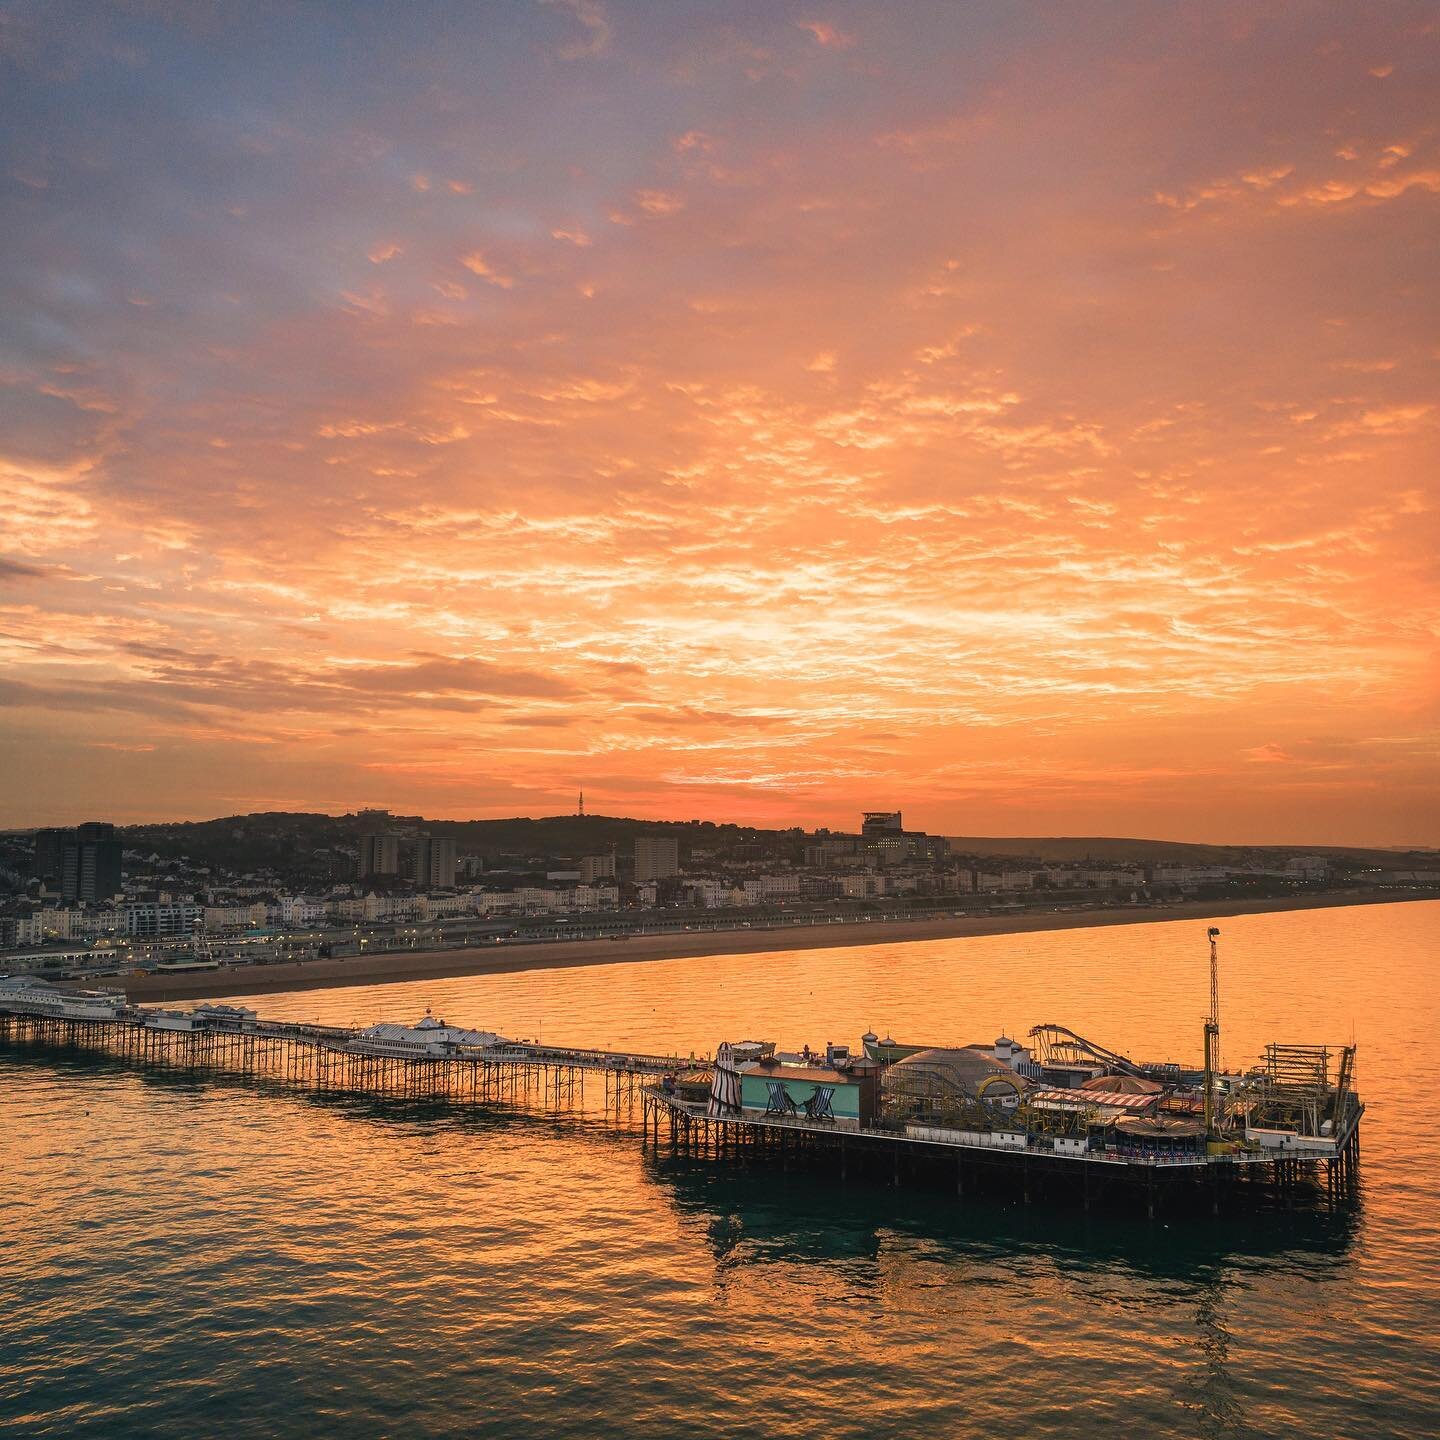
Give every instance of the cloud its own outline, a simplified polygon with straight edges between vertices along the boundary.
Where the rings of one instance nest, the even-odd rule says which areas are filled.
[[[648,215],[659,217],[674,215],[684,208],[685,202],[684,197],[675,192],[656,189],[644,189],[637,192],[634,197],[635,202],[640,209]]]
[[[17,185],[0,278],[8,330],[0,381],[0,633],[7,824],[111,800],[115,813],[180,805],[200,815],[248,798],[474,807],[563,804],[582,775],[596,806],[847,826],[861,807],[892,802],[926,827],[1393,841],[1427,835],[1436,804],[1434,291],[1428,255],[1440,164],[1420,58],[1378,83],[1365,66],[1431,44],[1394,20],[1287,9],[1258,30],[1163,17],[1139,29],[1059,10],[1041,27],[991,24],[966,7],[934,6],[847,50],[848,10],[692,10],[643,26],[591,6],[459,7],[440,30],[407,7],[331,15],[281,45],[249,11],[210,36],[111,7],[80,32],[33,12],[41,52],[95,58],[77,69],[11,56],[14,163],[48,184]],[[112,63],[142,30],[165,37],[166,73]],[[146,744],[186,779],[157,793]],[[363,61],[341,84],[330,62],[342,43]],[[235,75],[257,101],[235,122]]]
[[[562,680],[532,671],[501,667],[482,660],[469,658],[430,657],[412,664],[403,663],[342,669],[332,674],[333,681],[344,688],[415,696],[423,694],[547,697],[567,697],[577,693],[574,686]]]
[[[39,578],[50,573],[47,567],[10,559],[0,554],[0,584],[27,579]]]
[[[513,277],[496,268],[481,251],[476,250],[461,256],[460,263],[468,270],[490,284],[499,288],[508,290],[514,286],[515,282]]]
[[[797,27],[811,35],[817,44],[824,48],[835,49],[850,49],[856,44],[854,36],[840,31],[827,22],[815,20],[797,21]]]
[[[542,3],[568,12],[581,27],[582,35],[561,45],[556,52],[561,59],[569,61],[595,57],[608,51],[612,36],[611,26],[604,8],[595,0],[542,0]]]

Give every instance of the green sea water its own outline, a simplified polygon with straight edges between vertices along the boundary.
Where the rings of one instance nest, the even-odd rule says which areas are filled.
[[[667,1158],[644,1151],[633,1131],[601,1120],[315,1097],[265,1085],[190,1080],[52,1052],[0,1050],[0,1434],[88,1436],[1071,1436],[1420,1436],[1440,1433],[1440,1148],[1435,1137],[1440,1001],[1440,904],[1418,902],[1223,920],[1222,1039],[1228,1063],[1249,1062],[1267,1040],[1358,1042],[1365,1114],[1361,1195],[1353,1210],[1309,1206],[1226,1217],[1103,1215]],[[413,1020],[428,1006],[448,1020],[549,1041],[707,1051],[720,1039],[760,1036],[792,1045],[854,1039],[867,1027],[905,1039],[969,1042],[1055,1020],[1142,1058],[1194,1058],[1208,996],[1203,921],[861,948],[633,964],[257,997],[262,1014],[336,1021]]]

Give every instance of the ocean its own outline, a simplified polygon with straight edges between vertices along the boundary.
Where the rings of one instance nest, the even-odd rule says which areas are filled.
[[[64,1053],[0,1049],[0,1435],[131,1436],[803,1436],[1420,1436],[1440,1433],[1440,979],[1440,902],[1419,902],[1226,918],[1221,923],[1222,1050],[1227,1065],[1256,1060],[1266,1041],[1359,1043],[1359,1089],[1366,1104],[1359,1202],[1223,1216],[1093,1213],[681,1159],[645,1152],[636,1133],[600,1118],[316,1097],[265,1084],[190,1079]],[[551,1042],[709,1053],[722,1038],[854,1044],[866,1028],[907,1041],[973,1043],[1054,1021],[1138,1058],[1197,1060],[1209,990],[1205,922],[1190,922],[612,965],[245,998],[264,1015],[335,1022],[414,1021],[428,1008],[448,1021]]]

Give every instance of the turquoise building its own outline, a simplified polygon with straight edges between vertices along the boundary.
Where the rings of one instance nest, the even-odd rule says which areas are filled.
[[[741,1074],[741,1108],[747,1118],[791,1118],[804,1121],[829,1122],[842,1129],[859,1129],[861,1120],[861,1084],[859,1080],[824,1065],[789,1064],[773,1060],[748,1065]]]

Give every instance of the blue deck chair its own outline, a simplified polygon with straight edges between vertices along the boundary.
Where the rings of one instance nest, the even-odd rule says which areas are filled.
[[[832,1105],[834,1086],[818,1086],[804,1104],[806,1115],[810,1120],[835,1119]]]

